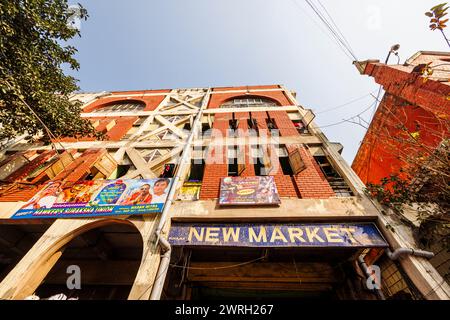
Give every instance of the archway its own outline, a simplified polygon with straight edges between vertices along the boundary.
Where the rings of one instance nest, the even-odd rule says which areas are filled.
[[[63,253],[34,293],[42,299],[62,293],[69,298],[84,300],[121,300],[127,298],[133,284],[141,262],[143,251],[143,241],[140,233],[134,225],[130,223],[112,223],[94,228],[78,235],[60,249]]]
[[[248,95],[250,96],[238,96],[228,99],[220,105],[220,108],[236,108],[257,107],[262,107],[260,108],[279,106],[279,102],[271,98],[266,97],[262,96]]]
[[[117,100],[119,101],[115,101],[102,105],[98,106],[91,110],[90,112],[95,113],[99,113],[120,112],[134,112],[143,111],[145,108],[145,103],[141,101],[137,100]]]

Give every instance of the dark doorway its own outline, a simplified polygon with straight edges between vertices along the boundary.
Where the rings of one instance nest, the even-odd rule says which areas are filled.
[[[127,299],[141,262],[143,245],[141,235],[135,227],[127,224],[113,224],[91,230],[80,235],[67,244],[61,257],[48,274],[35,293],[42,299],[61,293],[70,298],[82,300],[122,300]],[[67,280],[74,272],[68,273],[69,266],[79,267],[81,278],[81,288],[68,288]],[[71,281],[72,286],[75,281]]]
[[[26,254],[52,224],[52,220],[48,220],[43,223],[29,224],[20,224],[18,223],[12,224],[10,220],[8,224],[0,224],[0,283],[7,275]]]

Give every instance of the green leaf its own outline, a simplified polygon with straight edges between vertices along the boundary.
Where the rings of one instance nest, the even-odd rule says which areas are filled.
[[[66,63],[72,68],[76,69],[80,66],[73,56],[77,50],[72,47],[62,47],[61,44],[80,34],[77,30],[70,28],[68,22],[72,14],[68,9],[68,0],[30,0],[28,1],[2,1],[0,5],[0,48],[2,55],[0,62],[0,101],[2,105],[0,112],[0,122],[2,126],[0,133],[0,139],[13,137],[19,133],[28,133],[31,137],[43,131],[42,120],[55,136],[93,136],[98,134],[88,120],[80,117],[80,104],[75,104],[69,101],[69,94],[79,89],[73,77],[64,74],[61,66]],[[87,12],[83,10],[83,17],[87,17]],[[37,117],[31,112],[30,108],[36,113]]]

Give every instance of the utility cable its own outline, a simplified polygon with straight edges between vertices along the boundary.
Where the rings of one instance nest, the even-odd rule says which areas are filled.
[[[309,0],[305,0],[307,4],[308,4],[325,26],[331,33],[332,35],[341,45],[342,50],[346,51],[347,52],[352,56],[354,61],[358,61],[358,59],[349,45],[347,45],[345,41],[339,34],[327,19],[323,13],[319,10],[313,2]]]
[[[300,6],[295,0],[291,0],[295,6],[311,20],[317,27],[319,29],[333,42],[336,44],[341,51],[343,53],[351,60],[353,60],[352,56],[350,55],[344,50],[343,49],[341,45],[335,38],[331,36],[327,30],[324,30],[322,26],[318,24],[316,20],[311,17],[309,13]]]
[[[360,116],[368,110],[371,109],[374,103],[373,101],[369,106],[359,113],[351,117],[338,122],[318,127],[320,129],[324,128],[338,125],[343,123],[348,122],[354,119],[355,118],[360,118]],[[366,123],[368,122],[364,120]]]
[[[349,49],[353,52],[352,56],[356,56],[354,53],[353,49],[351,47],[350,43],[349,43],[344,35],[339,28],[330,14],[326,8],[322,3],[320,0],[318,0],[319,5],[323,8],[325,12],[330,19],[331,22],[337,31],[341,36],[343,40],[347,45]]]
[[[16,94],[16,95],[19,99],[31,112],[36,118],[43,127],[50,139],[50,143],[51,143],[53,148],[54,148],[57,155],[60,156],[55,143],[53,141],[57,141],[64,151],[66,151],[64,147],[59,140],[58,142],[56,137],[46,125],[43,121],[33,109],[20,95],[21,94]],[[8,84],[10,87],[14,87],[6,80],[5,80]],[[63,166],[64,168],[64,163]]]
[[[359,101],[369,96],[372,96],[373,98],[373,92],[372,92],[365,95],[354,99],[343,104],[330,108],[320,111],[314,114],[317,114],[315,115],[326,113],[330,111],[336,110],[351,104],[355,102]]]

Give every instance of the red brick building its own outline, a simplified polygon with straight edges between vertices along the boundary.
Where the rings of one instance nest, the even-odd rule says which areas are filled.
[[[401,65],[387,65],[374,60],[363,61],[359,72],[366,75],[373,77],[375,81],[383,87],[385,93],[379,105],[353,162],[352,167],[364,183],[380,183],[381,179],[387,177],[391,174],[400,174],[404,179],[408,177],[399,171],[415,164],[414,159],[421,158],[428,158],[439,145],[450,138],[450,52],[438,52],[420,51]],[[450,283],[450,255],[445,247],[434,245],[429,249],[435,253],[435,257],[430,260],[446,281]],[[406,217],[415,225],[417,225],[415,212]],[[423,73],[426,68],[432,70],[431,74]]]
[[[363,62],[361,72],[374,78],[375,81],[383,87],[385,94],[373,118],[352,165],[353,169],[364,182],[379,183],[381,178],[387,177],[392,173],[398,173],[399,169],[407,165],[407,156],[434,149],[445,139],[449,139],[450,121],[450,80],[450,54],[443,52],[424,52],[418,53],[406,61],[405,65],[388,65],[375,61],[370,60]],[[427,63],[434,70],[432,75],[425,79],[421,71]],[[421,142],[414,144],[406,142],[411,135]]]
[[[449,288],[438,286],[439,278],[436,272],[424,273],[423,268],[431,268],[427,259],[406,255],[398,267],[389,262],[384,263],[380,271],[393,277],[404,271],[404,279],[396,286],[388,281],[375,291],[365,286],[368,275],[364,265],[373,263],[382,256],[387,246],[394,250],[409,244],[388,229],[379,209],[363,192],[364,185],[339,154],[343,147],[338,143],[331,143],[314,123],[314,114],[298,103],[293,92],[280,85],[256,86],[129,91],[78,94],[73,96],[84,103],[82,116],[91,120],[96,129],[105,133],[107,137],[103,142],[90,139],[63,139],[51,145],[31,144],[19,137],[3,148],[0,166],[0,204],[0,297],[4,299],[22,299],[34,293],[41,296],[62,292],[85,299],[159,299],[201,299],[207,297],[316,297],[326,299],[374,299],[394,296],[401,291],[416,299],[425,298],[443,299],[449,296]],[[162,178],[173,179],[162,212],[98,217],[19,218],[14,214],[50,181],[68,183],[109,179],[133,181]],[[72,265],[80,266],[84,273],[83,290],[67,290],[65,269]],[[259,180],[258,189],[248,186]]]

